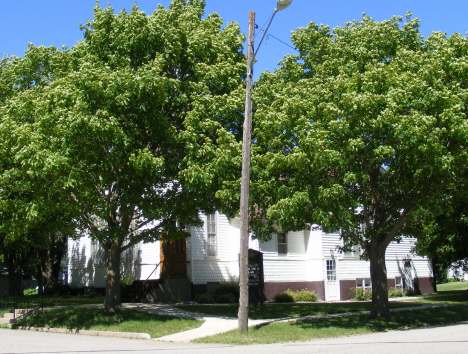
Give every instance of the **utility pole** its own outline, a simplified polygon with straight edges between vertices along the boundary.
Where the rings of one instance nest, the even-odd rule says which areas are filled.
[[[240,293],[238,317],[238,329],[242,332],[248,332],[248,312],[249,300],[248,277],[248,259],[249,237],[249,199],[250,177],[252,115],[252,93],[253,71],[254,49],[254,40],[255,12],[249,11],[249,18],[247,61],[246,95],[245,108],[245,114],[243,130],[242,172],[241,187],[240,216],[241,220],[240,239],[239,279]]]

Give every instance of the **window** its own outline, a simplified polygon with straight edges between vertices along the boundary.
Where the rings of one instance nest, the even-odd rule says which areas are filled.
[[[99,241],[94,239],[95,240],[91,240],[91,244],[90,255],[92,260],[95,265],[101,265],[105,264],[105,254],[104,250],[100,244]]]
[[[344,252],[344,257],[353,258],[359,258],[362,254],[361,247],[358,245],[352,245],[350,251],[346,252]]]
[[[356,279],[356,288],[361,288],[365,290],[367,289],[371,289],[371,279]]]
[[[403,279],[402,277],[395,277],[395,288],[398,289],[402,289],[404,288]]]
[[[326,260],[327,276],[327,281],[336,281],[336,261],[334,260]]]
[[[287,255],[287,241],[286,234],[281,232],[278,232],[277,235],[277,247],[278,255],[283,255],[283,256]]]
[[[217,253],[217,244],[216,215],[214,212],[213,214],[211,214],[207,215],[207,247],[208,245],[207,253],[208,257],[216,257]]]

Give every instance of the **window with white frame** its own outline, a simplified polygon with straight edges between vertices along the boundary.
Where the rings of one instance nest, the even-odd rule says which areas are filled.
[[[400,277],[395,277],[395,288],[398,289],[403,289],[404,287],[403,279],[400,275]]]
[[[282,232],[278,232],[277,235],[277,247],[278,255],[282,256],[286,256],[288,252],[287,247],[287,238],[286,234]]]
[[[207,231],[207,253],[208,257],[216,257],[217,253],[217,233],[216,214],[214,213],[212,214],[208,214],[207,217],[207,221],[206,225]]]
[[[327,282],[328,281],[335,281],[337,280],[336,271],[336,261],[334,260],[326,260]]]
[[[356,279],[356,288],[361,288],[365,290],[367,289],[371,289],[371,279],[367,279],[363,278],[364,279]]]

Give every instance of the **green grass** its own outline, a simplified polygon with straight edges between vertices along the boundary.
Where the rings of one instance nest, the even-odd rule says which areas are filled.
[[[453,282],[441,284],[437,284],[437,291],[440,292],[460,291],[464,290],[465,292],[468,288],[468,282],[463,282]]]
[[[468,282],[450,282],[452,283],[438,284],[437,287],[437,292],[431,295],[438,295],[436,296],[426,296],[422,298],[404,300],[407,302],[420,303],[454,304],[468,302]]]
[[[349,312],[370,311],[371,307],[371,302],[344,302],[339,303],[284,303],[278,304],[272,303],[249,307],[249,319],[273,319],[291,317],[299,317],[313,315],[319,315],[343,313]],[[177,305],[176,307],[187,311],[206,314],[228,317],[237,317],[238,309],[238,304],[229,304],[227,305]],[[412,304],[397,302],[390,302],[390,308],[414,306]]]
[[[104,297],[72,297],[68,298],[56,297],[45,297],[43,298],[39,295],[29,295],[18,297],[8,296],[2,297],[3,301],[12,305],[16,298],[17,302],[17,306],[20,308],[28,308],[41,307],[43,302],[44,307],[68,306],[77,305],[104,304]]]
[[[136,311],[128,309],[122,309],[122,311],[112,316],[108,316],[104,315],[102,309],[82,307],[67,307],[69,308],[52,309],[18,322],[16,326],[78,329],[111,331],[120,332],[126,332],[147,333],[153,338],[159,337],[199,327],[204,322],[200,320],[182,319],[166,316],[160,316]]]
[[[425,310],[414,310],[392,313],[392,320],[374,320],[365,315],[355,315],[333,318],[322,318],[311,320],[301,320],[285,322],[275,322],[250,328],[248,333],[241,333],[236,330],[196,340],[195,342],[233,344],[262,344],[309,340],[313,339],[353,335],[402,329],[406,329],[458,322],[468,320],[468,306],[453,306],[444,308],[437,308]]]

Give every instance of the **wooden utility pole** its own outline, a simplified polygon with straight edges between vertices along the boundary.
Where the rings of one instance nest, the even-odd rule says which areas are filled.
[[[249,301],[248,278],[248,259],[249,237],[249,198],[250,176],[251,154],[252,107],[252,92],[253,70],[254,48],[254,38],[255,12],[249,11],[249,18],[247,61],[246,95],[245,108],[245,116],[243,130],[242,174],[241,185],[241,191],[240,212],[241,224],[239,268],[239,279],[240,293],[238,317],[238,329],[242,332],[248,332],[248,309]]]

